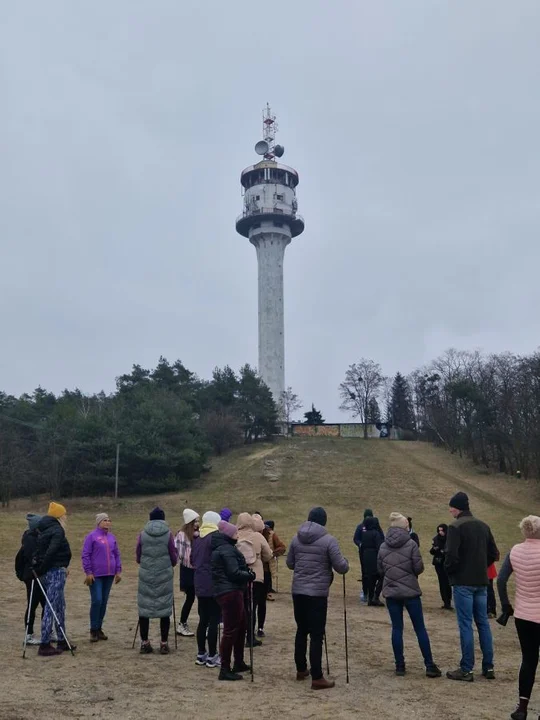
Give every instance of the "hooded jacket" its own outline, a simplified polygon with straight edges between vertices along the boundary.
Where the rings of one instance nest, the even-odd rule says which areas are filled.
[[[36,571],[39,575],[43,575],[53,568],[67,568],[70,563],[72,555],[69,543],[66,537],[64,529],[58,520],[50,516],[44,516],[38,525],[38,529],[39,533],[37,543],[38,566]]]
[[[382,595],[386,598],[406,599],[418,597],[422,595],[418,580],[418,576],[424,571],[424,566],[418,545],[410,536],[406,529],[392,526],[387,532],[385,542],[381,545],[378,556],[378,569],[380,574],[384,576]]]
[[[139,617],[154,618],[170,617],[173,606],[173,568],[177,562],[177,553],[174,544],[174,538],[168,524],[163,520],[150,520],[145,526],[139,537],[136,552],[137,560],[140,564],[137,595]]]
[[[212,541],[213,537],[218,531],[217,525],[209,524],[203,524],[200,529],[199,536],[194,538],[191,548],[191,563],[194,569],[194,579],[195,593],[197,597],[213,597],[212,564]]]
[[[378,522],[375,518],[367,517],[364,524],[365,528],[362,535],[362,541],[359,549],[363,575],[372,576],[378,574],[378,567],[377,562],[378,552],[383,540],[379,531],[380,527]]]
[[[363,522],[358,525],[355,531],[353,539],[354,544],[360,549],[362,542],[363,535],[366,529],[366,521],[369,519],[373,519],[376,523],[376,528],[381,538],[381,542],[384,541],[385,536],[383,531],[380,525],[378,518],[373,518],[373,515],[366,515],[367,509],[364,514],[364,518]]]
[[[251,560],[250,555],[254,557],[254,562],[248,562],[249,566],[255,573],[256,577],[255,582],[264,583],[264,572],[263,563],[268,563],[272,558],[272,552],[266,540],[261,533],[264,528],[264,523],[257,518],[253,518],[249,513],[240,513],[237,520],[238,534],[238,550],[244,553],[246,560]],[[246,543],[252,552],[251,554],[247,552]],[[258,527],[260,531],[255,530]]]
[[[469,586],[480,587],[489,585],[487,567],[499,559],[499,552],[489,526],[485,523],[474,517],[470,511],[464,511],[459,516],[448,528],[446,547],[445,565],[451,586]]]
[[[122,570],[120,554],[115,536],[110,531],[106,531],[100,528],[96,528],[85,537],[81,557],[83,570],[86,575],[92,574],[96,577],[112,576],[121,574]]]
[[[436,566],[443,567],[446,553],[446,544],[448,528],[446,524],[440,524],[437,529],[437,533],[433,538],[430,553],[433,557],[432,565]],[[441,527],[445,529],[445,535],[441,536],[438,531]]]
[[[243,591],[253,575],[248,568],[244,556],[236,547],[236,542],[220,531],[210,534],[212,551],[211,559],[213,595],[218,597],[227,593],[238,591]]]
[[[320,597],[327,597],[333,578],[333,570],[341,574],[347,573],[349,569],[348,561],[343,557],[336,539],[328,533],[326,528],[314,522],[306,521],[300,527],[290,546],[286,562],[289,569],[293,570],[292,594]]]
[[[32,580],[33,576],[32,571],[37,554],[38,548],[38,540],[39,534],[37,529],[27,529],[23,534],[21,540],[22,562],[22,575],[20,579],[26,582]]]

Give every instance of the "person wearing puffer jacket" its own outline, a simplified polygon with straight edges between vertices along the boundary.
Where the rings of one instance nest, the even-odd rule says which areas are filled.
[[[441,677],[441,671],[434,662],[428,634],[425,626],[421,598],[422,593],[417,577],[425,570],[418,544],[410,537],[408,519],[400,513],[394,512],[390,516],[390,526],[378,555],[378,571],[384,577],[382,594],[385,598],[392,625],[392,645],[395,659],[396,675],[403,676],[406,671],[403,642],[403,612],[406,608],[413,625],[424,660],[427,678]]]
[[[322,650],[326,624],[329,588],[333,580],[333,571],[343,575],[349,571],[349,563],[342,555],[337,540],[326,531],[327,515],[323,507],[316,507],[311,510],[308,516],[308,520],[301,525],[289,548],[286,562],[289,569],[293,570],[292,594],[295,620],[297,627],[294,656],[297,672],[297,680],[301,681],[309,677],[306,656],[308,634],[310,638],[310,657],[312,684],[312,689],[328,689],[334,687],[335,682],[323,677],[322,666]]]
[[[272,553],[266,540],[263,536],[264,524],[260,516],[243,512],[238,515],[237,523],[238,531],[238,550],[244,555],[247,565],[255,574],[255,580],[252,587],[253,596],[251,605],[248,591],[245,595],[245,603],[248,622],[247,629],[246,646],[250,647],[252,641],[254,647],[262,645],[261,641],[255,637],[256,610],[261,618],[260,609],[264,602],[264,614],[266,607],[266,596],[264,584],[264,570],[263,563],[269,562],[272,557]]]
[[[209,510],[203,516],[198,536],[194,537],[191,547],[191,563],[194,570],[194,587],[198,605],[199,624],[196,631],[198,650],[195,665],[213,668],[220,668],[220,660],[217,648],[218,627],[220,618],[220,608],[214,596],[212,578],[212,537],[218,530],[218,525],[221,520],[220,514]],[[208,652],[206,652],[206,643],[208,639]]]

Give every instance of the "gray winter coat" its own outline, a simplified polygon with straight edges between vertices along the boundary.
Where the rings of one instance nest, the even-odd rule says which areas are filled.
[[[391,526],[387,533],[385,541],[380,548],[378,556],[378,573],[384,576],[382,595],[386,598],[414,598],[422,595],[418,580],[418,576],[424,571],[424,566],[418,545],[410,536],[407,530]]]
[[[169,550],[170,527],[164,520],[152,520],[147,523],[140,536],[140,564],[137,601],[139,616],[147,618],[157,618],[168,617],[172,614],[173,598],[173,567]]]
[[[347,573],[349,569],[348,562],[341,553],[337,540],[329,534],[326,528],[314,522],[307,521],[301,525],[297,534],[291,542],[286,561],[288,568],[294,571],[292,587],[292,595],[298,594],[321,597],[327,597],[329,593],[329,588],[333,580],[333,570],[341,574]]]

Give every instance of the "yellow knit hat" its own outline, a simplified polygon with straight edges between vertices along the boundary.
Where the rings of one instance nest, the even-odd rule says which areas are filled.
[[[47,515],[58,519],[62,517],[67,514],[67,509],[62,505],[51,501],[48,508]]]

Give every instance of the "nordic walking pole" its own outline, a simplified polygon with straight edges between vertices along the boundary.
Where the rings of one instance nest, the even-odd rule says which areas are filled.
[[[173,590],[173,603],[172,607],[173,611],[174,634],[175,642],[175,649],[177,649],[178,645],[177,635],[176,630],[176,616],[175,607],[174,588]]]
[[[345,647],[346,674],[346,683],[349,684],[349,669],[348,646],[348,638],[347,617],[346,594],[346,582],[345,575],[343,575],[343,597],[344,619]]]
[[[134,637],[132,645],[132,649],[134,649],[137,636],[139,631],[140,620],[138,617],[136,628]]]
[[[326,633],[324,633],[324,642],[326,659],[327,673],[328,676],[330,673],[329,662],[328,655],[327,642]]]
[[[28,634],[29,623],[34,591],[35,580],[32,578],[31,588],[27,613],[27,618],[25,630],[25,636],[23,646],[23,654],[22,656],[24,660],[26,651]]]
[[[254,602],[253,585],[253,581],[250,581],[248,587],[248,599],[250,606],[251,614],[248,619],[250,623],[250,653],[251,681],[253,684],[254,678],[253,660],[254,656]]]
[[[277,556],[276,559],[276,592],[279,593],[279,556]]]
[[[60,624],[56,613],[51,603],[39,578],[34,570],[32,570],[34,577],[43,593],[44,597],[49,608],[52,614],[56,624],[57,628],[59,628],[70,651],[73,657],[74,655],[74,651],[66,635],[64,628]]]

